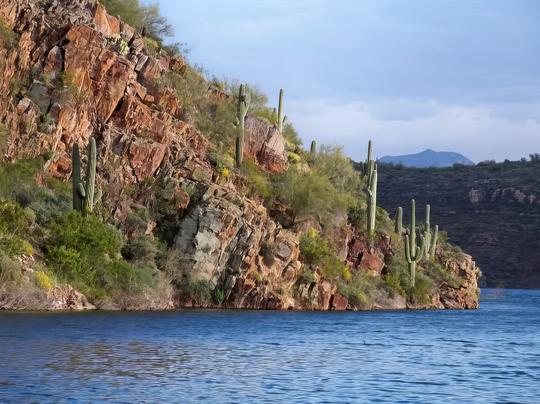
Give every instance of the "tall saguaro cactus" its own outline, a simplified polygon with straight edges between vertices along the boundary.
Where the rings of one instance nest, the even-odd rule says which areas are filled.
[[[411,280],[411,287],[414,288],[415,284],[416,270],[416,266],[417,262],[421,260],[424,254],[425,244],[425,240],[422,235],[421,238],[420,246],[417,246],[416,241],[416,214],[415,201],[414,198],[411,202],[411,213],[410,234],[405,235],[405,256],[408,264]]]
[[[280,88],[279,96],[278,113],[277,120],[278,125],[278,129],[280,133],[283,133],[283,125],[286,119],[286,116],[284,115],[283,106],[284,90]]]
[[[367,184],[369,185],[371,182],[371,178],[373,175],[374,171],[376,168],[376,164],[372,157],[372,142],[373,141],[369,140],[368,145],[368,154],[367,159],[364,165],[364,174],[367,178]]]
[[[79,147],[76,143],[73,145],[72,160],[72,181],[73,203],[73,209],[78,211],[82,214],[85,215],[92,212],[94,207],[96,173],[97,159],[97,151],[95,139],[91,137],[88,147],[88,158],[85,179],[85,184],[82,183],[81,174],[81,165]]]
[[[72,150],[72,183],[73,205],[73,209],[79,211],[81,214],[83,211],[83,198],[80,191],[81,183],[81,173],[80,152],[78,144],[74,142]]]
[[[395,233],[398,233],[396,234],[401,235],[403,231],[403,227],[402,222],[403,211],[402,207],[398,207],[396,211],[395,222]]]
[[[246,91],[246,87],[242,84],[240,85],[237,112],[238,130],[236,142],[236,166],[238,167],[242,166],[245,141],[245,119],[247,115],[250,105],[251,101],[251,97],[250,92]]]
[[[377,183],[378,179],[377,172],[377,164],[372,158],[372,143],[370,139],[368,146],[368,154],[366,162],[364,166],[365,167],[366,183],[367,211],[367,226],[368,236],[371,240],[375,233],[377,193]]]
[[[377,167],[375,163],[373,172],[370,178],[370,182],[367,189],[367,208],[368,218],[367,222],[368,228],[368,235],[370,239],[373,239],[375,232],[376,217],[377,197]]]

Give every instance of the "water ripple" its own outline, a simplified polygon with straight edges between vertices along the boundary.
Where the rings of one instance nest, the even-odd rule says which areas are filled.
[[[167,402],[197,403],[202,402],[389,402],[394,403],[483,402],[506,402],[537,403],[540,396],[540,291],[483,291],[482,310],[466,312],[291,313],[265,312],[188,311],[169,313],[0,314],[0,402],[12,403],[89,402],[105,401],[118,403]]]

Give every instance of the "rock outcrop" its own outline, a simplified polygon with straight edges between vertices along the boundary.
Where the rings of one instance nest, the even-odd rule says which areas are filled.
[[[51,154],[46,168],[58,178],[67,180],[71,174],[71,151],[73,143],[86,144],[93,135],[98,145],[98,185],[102,192],[102,203],[111,208],[111,220],[121,224],[129,213],[140,206],[151,207],[161,204],[179,222],[171,244],[179,251],[172,282],[178,286],[174,307],[199,305],[182,297],[181,285],[187,275],[192,279],[210,282],[223,297],[222,305],[229,308],[334,310],[357,309],[356,305],[339,292],[335,283],[321,277],[320,271],[315,271],[313,280],[303,278],[303,266],[300,260],[299,236],[311,226],[286,228],[271,216],[263,205],[246,197],[237,185],[242,179],[223,177],[208,157],[209,141],[190,124],[179,119],[182,102],[169,88],[158,85],[170,70],[182,75],[186,66],[180,57],[163,54],[151,55],[142,37],[117,17],[110,16],[96,0],[0,0],[0,18],[20,36],[18,47],[0,47],[0,120],[9,130],[2,153],[10,160]],[[246,152],[268,171],[276,173],[287,169],[286,142],[277,129],[261,118],[249,117],[246,121],[247,144]],[[341,258],[355,271],[365,271],[381,278],[392,253],[391,241],[383,238],[371,248],[345,224],[337,230]],[[447,261],[451,271],[466,272],[467,283],[456,289],[445,286],[439,298],[427,307],[474,308],[476,303],[470,290],[476,291],[475,265],[467,258],[463,262]],[[68,291],[57,298],[61,307],[83,308],[89,305],[74,291]],[[397,298],[380,298],[373,308],[404,308],[406,304]],[[152,225],[144,231],[153,232]]]

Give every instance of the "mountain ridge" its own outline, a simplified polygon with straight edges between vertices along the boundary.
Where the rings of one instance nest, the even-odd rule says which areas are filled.
[[[472,165],[475,163],[460,153],[448,151],[436,151],[429,148],[416,154],[396,155],[394,156],[388,155],[381,157],[378,161],[381,163],[401,165],[408,167],[424,168],[433,167],[441,168],[444,167],[449,167],[455,164]]]

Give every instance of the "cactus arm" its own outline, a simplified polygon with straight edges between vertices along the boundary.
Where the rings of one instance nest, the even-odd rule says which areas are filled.
[[[434,232],[430,249],[429,255],[432,259],[435,256],[436,248],[438,240],[438,232],[439,230],[438,225],[435,225],[434,230]]]
[[[404,248],[406,260],[409,265],[410,263],[411,265],[412,261],[409,248],[409,244],[410,240],[409,239],[409,235],[405,235],[405,250]]]
[[[79,183],[79,186],[77,191],[80,198],[84,200],[86,197],[86,191],[83,184],[81,183]]]
[[[84,205],[83,214],[91,213],[93,211],[94,203],[95,192],[96,172],[96,168],[97,152],[95,139],[91,137],[88,147],[88,158],[86,174],[85,185],[86,196],[84,199]]]
[[[402,207],[398,207],[396,211],[395,222],[395,233],[399,234],[400,236],[402,233],[403,226],[402,223],[402,217],[403,211]]]
[[[315,140],[312,140],[310,148],[310,152],[312,156],[316,154],[317,152],[317,145]]]
[[[430,206],[431,205],[427,204],[425,210],[424,232],[424,236],[426,244],[425,253],[426,258],[429,259],[430,252],[431,250],[430,245],[431,247],[431,236],[430,215]]]

